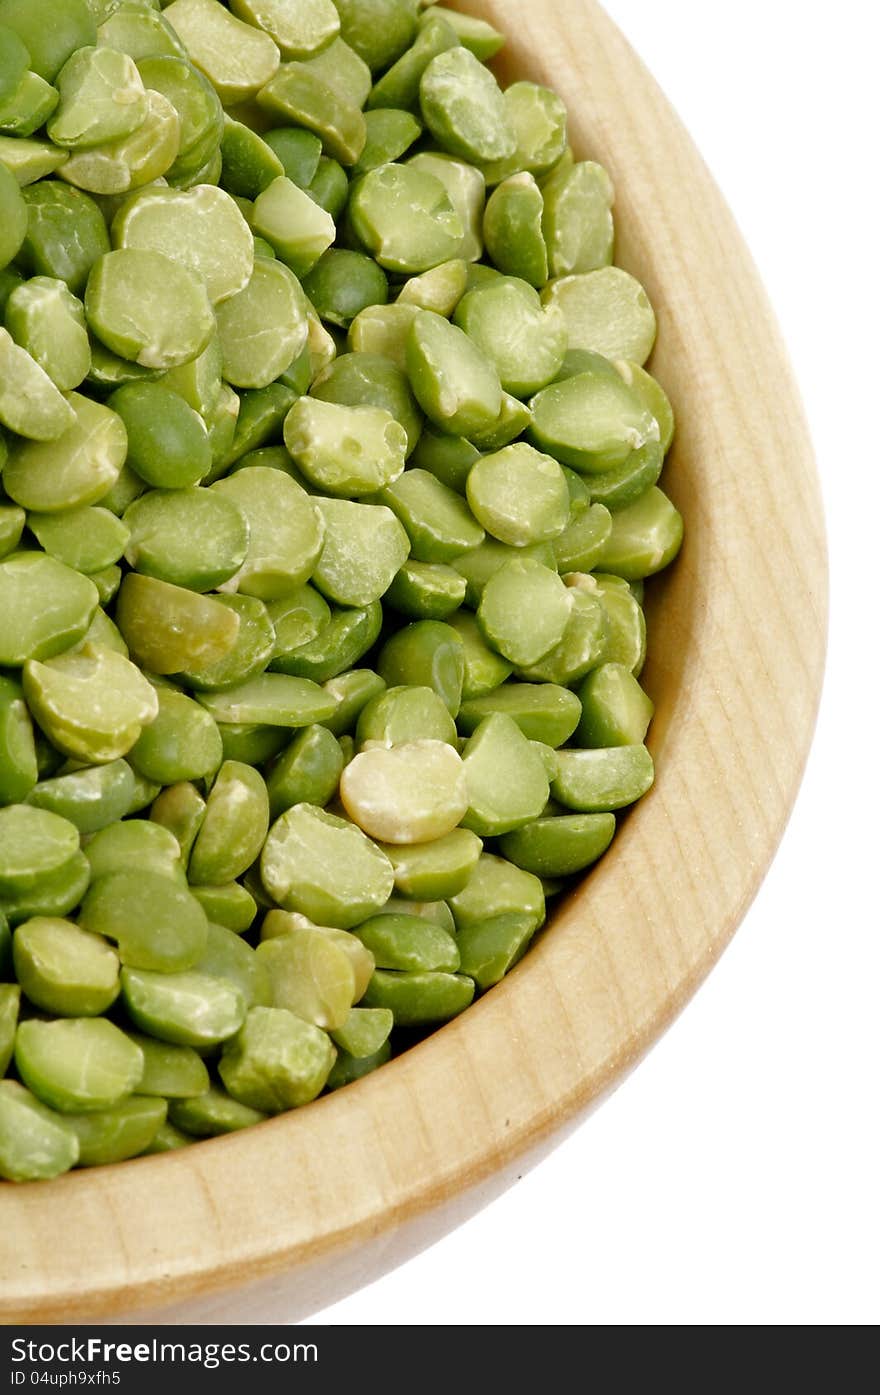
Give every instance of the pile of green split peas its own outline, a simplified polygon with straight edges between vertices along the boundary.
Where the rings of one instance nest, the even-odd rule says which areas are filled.
[[[682,518],[657,484],[674,423],[664,390],[644,369],[656,331],[645,290],[613,261],[612,182],[598,164],[573,158],[560,98],[528,80],[501,90],[487,64],[504,40],[487,22],[413,0],[0,0],[0,1171],[19,1181],[174,1148],[254,1123],[363,1076],[502,979],[545,920],[545,902],[605,852],[619,811],[647,792],[654,772],[644,740],[654,707],[637,679],[645,658],[642,580],[669,564],[681,544]]]

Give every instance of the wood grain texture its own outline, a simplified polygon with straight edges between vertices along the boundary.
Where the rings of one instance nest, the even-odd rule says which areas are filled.
[[[95,1319],[161,1306],[171,1322],[188,1316],[183,1300],[239,1285],[267,1283],[283,1271],[288,1314],[306,1312],[388,1267],[503,1183],[513,1162],[553,1138],[634,1063],[686,1002],[727,943],[766,871],[789,815],[810,741],[823,668],[826,611],[823,527],[809,440],[782,344],[747,250],[709,174],[667,102],[610,21],[592,0],[524,4],[517,0],[465,4],[513,35],[499,71],[553,84],[568,103],[575,152],[606,164],[617,188],[618,261],[642,279],[658,312],[660,331],[652,366],[678,409],[678,436],[663,480],[688,525],[684,551],[669,575],[649,589],[650,658],[643,681],[658,705],[650,740],[660,774],[654,790],[624,824],[610,852],[561,910],[516,972],[472,1009],[413,1051],[351,1088],[248,1132],[176,1153],[0,1191],[0,1316],[5,1322]],[[241,1301],[240,1320],[266,1313]]]

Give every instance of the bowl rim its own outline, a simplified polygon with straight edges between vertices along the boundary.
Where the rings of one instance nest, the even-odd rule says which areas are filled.
[[[176,1152],[74,1173],[50,1182],[0,1186],[0,1317],[5,1321],[68,1321],[169,1304],[287,1270],[309,1275],[317,1263],[332,1267],[357,1245],[402,1233],[426,1213],[505,1173],[506,1166],[556,1133],[621,1078],[668,1025],[711,968],[738,925],[774,856],[801,780],[821,691],[826,631],[826,561],[818,482],[800,401],[763,288],[731,214],[671,107],[596,0],[562,0],[526,9],[513,0],[472,0],[460,7],[494,21],[510,38],[498,65],[503,75],[549,82],[567,101],[576,153],[605,163],[617,187],[618,262],[639,275],[658,311],[660,333],[651,366],[680,408],[678,433],[663,481],[685,515],[686,541],[677,564],[648,590],[650,653],[643,681],[658,703],[649,743],[659,761],[656,787],[623,823],[610,851],[567,899],[518,969],[464,1014],[374,1074],[335,1094],[246,1131]]]

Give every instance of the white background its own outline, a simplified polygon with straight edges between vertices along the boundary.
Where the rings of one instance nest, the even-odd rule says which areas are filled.
[[[693,0],[605,0],[609,10],[676,106],[732,206],[768,287],[792,355],[813,432],[826,504],[832,568],[832,621],[826,689],[816,739],[802,792],[777,859],[730,949],[682,1016],[625,1084],[542,1164],[477,1217],[390,1275],[318,1315],[323,1324],[873,1324],[878,1320],[878,943],[880,633],[877,564],[880,553],[880,216],[880,4],[867,0],[743,0],[729,6]]]

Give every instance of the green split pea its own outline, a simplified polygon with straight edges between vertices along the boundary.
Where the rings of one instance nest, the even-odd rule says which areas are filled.
[[[644,581],[674,560],[684,529],[661,471],[674,435],[674,410],[648,364],[658,326],[645,288],[615,261],[614,189],[603,167],[569,148],[565,108],[555,92],[527,80],[501,87],[488,63],[505,40],[489,23],[437,5],[391,0],[0,0],[0,1178],[33,1182],[243,1129],[362,1078],[457,1014],[517,966],[557,896],[606,852],[622,812],[652,786],[653,677],[645,665]]]

